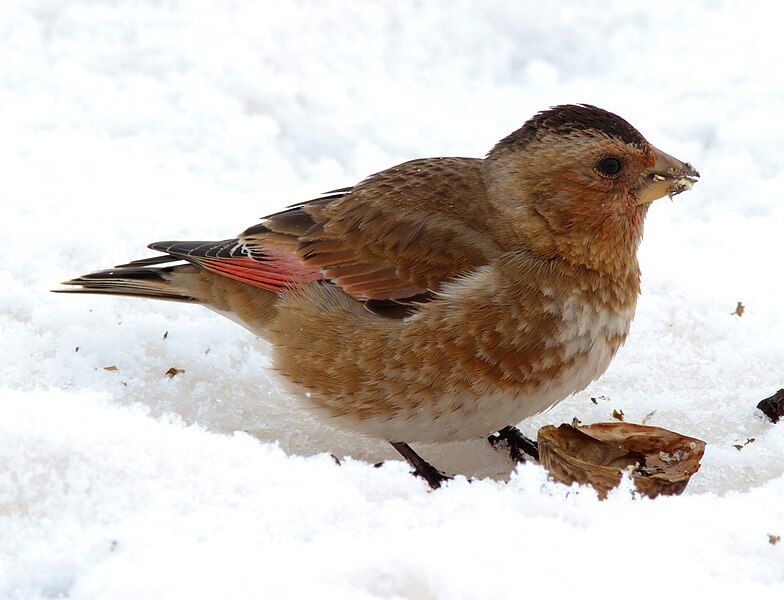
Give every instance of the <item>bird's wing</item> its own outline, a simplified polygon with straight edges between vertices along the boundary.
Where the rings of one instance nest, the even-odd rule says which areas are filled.
[[[414,297],[436,289],[445,281],[489,262],[499,251],[498,245],[487,232],[488,206],[485,200],[481,174],[481,160],[462,158],[437,158],[412,161],[373,175],[353,188],[342,189],[268,217],[239,236],[239,241],[253,260],[284,260],[279,270],[283,271],[295,263],[306,273],[316,272],[359,300],[396,300]]]

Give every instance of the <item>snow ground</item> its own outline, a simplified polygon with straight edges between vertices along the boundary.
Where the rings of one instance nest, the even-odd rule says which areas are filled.
[[[784,534],[784,425],[770,425],[754,407],[784,384],[784,280],[781,276],[784,172],[784,51],[777,3],[671,3],[413,2],[224,2],[7,0],[0,4],[0,431],[0,597],[502,598],[548,594],[623,597],[783,597],[784,543],[772,545],[768,536]],[[651,209],[641,255],[645,286],[629,341],[604,377],[581,393],[521,426],[531,435],[544,423],[608,421],[614,408],[636,422],[655,410],[650,422],[708,441],[703,467],[682,497],[640,501],[623,488],[601,503],[592,492],[553,484],[533,465],[512,472],[512,464],[481,442],[421,447],[424,456],[446,470],[483,478],[470,484],[460,478],[433,494],[397,460],[375,470],[370,463],[394,457],[383,444],[330,429],[299,411],[268,370],[268,347],[234,324],[197,307],[98,297],[62,297],[47,292],[58,280],[148,255],[143,246],[158,239],[227,237],[255,222],[259,216],[409,158],[432,155],[479,155],[538,109],[574,101],[592,102],[625,116],[659,147],[698,166],[703,178],[692,192]],[[739,299],[747,307],[743,317],[730,315]],[[172,380],[163,375],[170,366],[186,370]],[[328,454],[353,457],[338,467]],[[754,437],[740,452],[732,446]]]

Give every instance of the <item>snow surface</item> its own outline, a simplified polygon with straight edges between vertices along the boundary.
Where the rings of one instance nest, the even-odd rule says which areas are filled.
[[[653,597],[784,597],[784,543],[770,544],[769,535],[784,535],[784,424],[771,425],[754,406],[784,384],[784,318],[781,233],[784,222],[784,45],[779,4],[727,2],[375,2],[229,2],[4,0],[0,5],[0,511],[0,597],[148,598],[161,597],[358,598]],[[546,423],[608,421],[613,410],[708,441],[703,466],[681,498],[634,499],[627,485],[600,503],[592,491],[554,484],[534,465],[518,468],[483,442],[418,447],[424,456],[445,470],[479,478],[470,484],[461,477],[433,494],[382,443],[336,431],[301,413],[269,370],[269,347],[237,326],[198,307],[101,297],[63,297],[48,292],[59,280],[148,255],[145,244],[160,239],[223,239],[280,207],[357,181],[369,173],[413,157],[440,155],[478,156],[536,111],[556,103],[592,102],[622,114],[661,148],[696,165],[703,176],[693,191],[651,209],[640,254],[645,284],[630,338],[607,373],[590,388],[521,426],[530,436]],[[738,300],[747,307],[742,317],[731,315]],[[171,379],[163,375],[171,366],[185,371]]]

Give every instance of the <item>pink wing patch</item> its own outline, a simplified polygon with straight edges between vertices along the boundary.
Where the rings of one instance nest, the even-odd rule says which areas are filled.
[[[198,262],[207,269],[241,282],[273,291],[280,292],[288,288],[293,288],[308,282],[323,279],[322,271],[306,267],[299,262],[297,258],[276,251],[265,251],[264,260],[257,260],[249,257],[223,258],[199,258]]]

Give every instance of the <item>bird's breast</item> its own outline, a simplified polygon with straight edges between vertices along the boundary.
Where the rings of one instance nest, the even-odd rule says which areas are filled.
[[[453,388],[428,405],[432,408],[451,406],[452,410],[444,410],[438,427],[432,423],[417,432],[420,439],[431,441],[470,439],[518,422],[549,408],[573,394],[582,390],[605,372],[617,351],[626,339],[634,313],[634,304],[619,310],[599,303],[586,301],[584,294],[576,290],[575,295],[559,300],[554,298],[543,310],[550,318],[550,327],[546,326],[547,319],[540,320],[541,336],[515,334],[513,321],[508,321],[503,353],[494,353],[494,349],[482,347],[482,336],[476,339],[477,355],[493,361],[494,367],[486,370],[480,385],[476,379],[459,381],[454,379]],[[521,319],[517,325],[521,331],[530,331],[530,320]],[[519,346],[508,345],[509,340],[522,340]]]
[[[553,381],[550,394],[542,394],[556,402],[582,389],[605,372],[614,356],[627,337],[634,314],[636,303],[631,303],[625,307],[617,308],[592,298],[590,293],[577,289],[574,294],[561,301],[550,305],[547,309],[558,316],[557,332],[546,344],[563,367]],[[546,408],[551,404],[547,404],[541,408]]]

